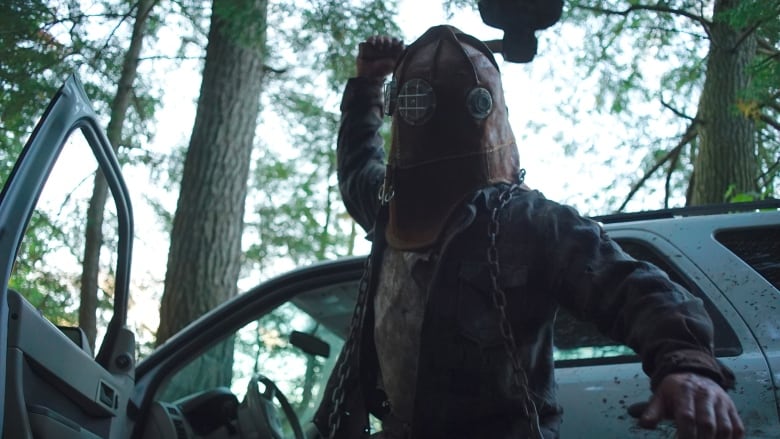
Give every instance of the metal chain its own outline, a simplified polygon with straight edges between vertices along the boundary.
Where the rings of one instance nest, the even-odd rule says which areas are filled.
[[[510,200],[518,185],[512,185],[499,196],[499,205],[493,209],[489,226],[489,247],[487,252],[493,293],[492,296],[494,304],[499,311],[500,327],[506,351],[512,362],[514,383],[522,390],[525,401],[524,408],[525,414],[528,418],[532,431],[539,439],[543,439],[535,404],[531,398],[526,375],[519,358],[512,329],[506,314],[506,297],[498,282],[499,272],[499,264],[498,251],[496,243],[499,232],[499,223],[498,216],[500,211]],[[345,398],[344,385],[352,372],[349,360],[355,352],[358,335],[364,317],[368,299],[368,287],[371,270],[371,256],[365,260],[363,275],[360,281],[358,298],[351,322],[349,336],[345,345],[343,359],[337,366],[336,375],[338,380],[331,397],[332,409],[328,416],[329,432],[328,439],[334,439],[342,420],[342,412],[341,407]]]
[[[358,295],[350,326],[350,332],[344,348],[344,354],[337,367],[336,374],[338,381],[331,396],[331,401],[332,407],[328,417],[329,430],[328,439],[334,439],[342,421],[342,412],[341,408],[344,402],[345,396],[344,385],[346,381],[352,373],[351,363],[350,359],[356,350],[356,343],[362,324],[367,304],[368,296],[368,288],[369,278],[371,271],[371,256],[366,258],[364,266],[363,274],[360,281]]]
[[[499,214],[510,200],[514,193],[520,186],[512,185],[499,195],[498,204],[492,209],[488,230],[489,245],[487,252],[487,258],[489,266],[492,291],[492,297],[493,303],[498,311],[500,328],[506,353],[510,359],[513,371],[513,382],[521,390],[524,401],[524,415],[528,418],[531,431],[535,438],[543,439],[536,406],[531,397],[531,393],[528,386],[528,379],[521,362],[512,328],[506,313],[507,301],[505,293],[499,284],[499,253],[497,245],[497,240],[500,230]]]

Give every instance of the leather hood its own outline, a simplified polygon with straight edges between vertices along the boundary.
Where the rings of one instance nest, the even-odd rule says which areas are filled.
[[[386,234],[388,244],[395,248],[409,250],[422,249],[435,243],[455,207],[469,194],[480,187],[498,182],[517,183],[519,160],[515,139],[508,121],[507,110],[497,62],[490,51],[481,41],[450,26],[443,25],[431,28],[408,47],[397,63],[385,103],[392,120],[392,138],[384,193],[393,195],[389,200],[389,221]]]

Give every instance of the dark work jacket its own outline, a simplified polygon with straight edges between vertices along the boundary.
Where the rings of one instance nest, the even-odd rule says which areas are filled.
[[[546,438],[556,438],[562,409],[556,403],[553,355],[553,328],[557,310],[562,306],[581,319],[594,322],[600,331],[637,351],[653,390],[663,377],[674,372],[694,372],[710,377],[725,388],[733,387],[733,374],[713,357],[713,326],[701,303],[654,265],[631,258],[593,221],[579,215],[574,209],[550,201],[537,191],[517,190],[498,216],[500,228],[497,244],[499,267],[498,283],[507,296],[507,311],[518,351]],[[528,421],[523,415],[522,392],[512,384],[512,366],[504,348],[487,259],[491,214],[507,185],[499,184],[476,191],[454,212],[435,250],[437,264],[430,284],[422,329],[414,414],[407,436],[415,439],[528,438]],[[378,132],[382,123],[380,83],[357,78],[349,81],[342,103],[342,121],[337,152],[340,189],[349,213],[367,230],[373,231],[373,275],[369,275],[367,312],[359,330],[358,353],[351,358],[339,357],[355,372],[345,384],[347,395],[339,439],[365,436],[367,410],[383,418],[382,393],[376,390],[378,367],[373,341],[373,299],[384,242],[384,213],[376,197],[385,172],[384,153]],[[314,422],[327,437],[331,395],[338,379],[333,373]]]

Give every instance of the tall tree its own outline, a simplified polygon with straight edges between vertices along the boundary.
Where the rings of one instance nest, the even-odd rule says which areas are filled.
[[[754,120],[748,114],[738,111],[740,95],[750,83],[749,68],[756,56],[757,38],[754,29],[739,29],[725,19],[725,15],[739,6],[740,0],[720,0],[715,2],[713,20],[706,24],[710,38],[706,69],[706,75],[695,120],[695,130],[700,139],[698,153],[695,160],[689,204],[706,204],[723,202],[730,187],[737,193],[757,193],[756,132]]]
[[[241,243],[250,159],[259,111],[259,99],[262,86],[266,34],[267,0],[215,0],[212,6],[211,22],[196,117],[184,166],[180,192],[173,224],[168,262],[160,313],[160,324],[157,334],[157,344],[162,343],[186,324],[237,293],[237,284],[241,263]],[[232,364],[224,361],[222,367],[208,372],[204,378],[217,385],[229,383]],[[232,343],[226,343],[213,355],[219,359],[232,355]]]
[[[585,76],[597,76],[600,85],[598,101],[612,113],[627,115],[635,125],[650,123],[651,117],[632,116],[633,107],[642,101],[657,99],[667,114],[678,118],[679,136],[673,143],[650,134],[646,139],[634,139],[635,144],[660,146],[651,148],[643,177],[635,181],[619,210],[663,168],[667,203],[676,180],[679,187],[687,186],[687,204],[704,204],[771,195],[776,190],[780,147],[778,140],[777,108],[780,104],[777,83],[767,79],[780,80],[780,59],[776,47],[780,37],[780,1],[718,0],[627,1],[623,0],[571,0],[564,19],[584,30],[584,52],[576,57]],[[654,83],[647,60],[655,60],[651,68],[666,70],[658,84]]]
[[[98,286],[100,269],[100,256],[103,239],[103,221],[108,192],[107,182],[102,172],[96,172],[93,191],[87,211],[85,238],[80,290],[79,315],[79,325],[84,331],[93,350],[97,333]],[[110,118],[107,130],[107,137],[116,153],[122,141],[122,131],[127,113],[134,95],[133,86],[138,70],[138,66],[151,10],[157,0],[140,0],[135,5],[135,19],[128,49],[125,55],[116,91],[110,107]]]

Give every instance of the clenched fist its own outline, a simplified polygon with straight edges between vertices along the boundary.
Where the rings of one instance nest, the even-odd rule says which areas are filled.
[[[356,62],[357,72],[357,76],[368,78],[383,78],[392,73],[393,69],[398,58],[404,50],[404,44],[400,39],[383,35],[370,36],[366,41],[359,44],[359,49]]]

